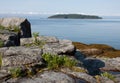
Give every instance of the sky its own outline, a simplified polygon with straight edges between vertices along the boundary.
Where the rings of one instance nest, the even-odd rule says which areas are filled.
[[[77,13],[84,14],[95,15],[116,16],[120,16],[120,0],[0,0],[0,13],[27,13],[34,14],[32,13],[48,14],[65,13]]]

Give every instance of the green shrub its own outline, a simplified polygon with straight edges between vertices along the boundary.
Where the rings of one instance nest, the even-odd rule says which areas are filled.
[[[43,41],[36,41],[38,42],[28,43],[30,44],[26,44],[23,46],[29,47],[33,46],[37,46],[41,48],[45,45],[45,42]]]
[[[0,26],[0,30],[4,30],[5,28],[5,26],[4,28],[1,24]]]
[[[13,26],[13,31],[16,32],[20,32],[20,28],[17,26]]]
[[[101,76],[106,77],[112,80],[115,80],[115,76],[114,76],[111,74],[107,72],[105,72],[101,74]]]
[[[25,46],[29,47],[32,46],[39,46],[41,48],[45,45],[45,41],[43,41],[36,38],[40,35],[39,34],[38,32],[34,32],[33,35],[34,39],[33,43],[26,44]]]
[[[0,30],[7,30],[15,32],[19,32],[20,30],[20,28],[19,27],[14,25],[15,26],[10,25],[12,26],[6,27],[0,25]]]
[[[88,71],[83,68],[77,67],[76,66],[72,68],[72,71],[79,72],[88,73]]]
[[[2,54],[0,52],[0,68],[2,65]]]
[[[31,77],[36,74],[33,72],[35,71],[33,71],[29,69],[28,68],[26,72],[27,76]]]
[[[49,69],[57,69],[62,67],[66,67],[71,68],[77,64],[77,61],[74,60],[69,58],[68,57],[64,55],[65,56],[54,55],[47,53],[42,55],[43,58],[47,63]]]
[[[40,41],[36,38],[39,36],[39,32],[34,32],[33,34],[34,40],[35,38],[34,43],[35,45],[39,45],[40,43]]]
[[[39,36],[39,32],[33,32],[33,34],[32,34],[34,38],[38,37]]]
[[[38,40],[37,37],[39,36],[39,32],[33,32],[33,36],[35,39],[34,43],[35,42],[39,41]]]
[[[1,39],[0,41],[0,47],[3,47],[4,45],[4,43]]]
[[[21,68],[17,67],[19,68],[16,68],[10,69],[11,76],[14,78],[21,76]]]

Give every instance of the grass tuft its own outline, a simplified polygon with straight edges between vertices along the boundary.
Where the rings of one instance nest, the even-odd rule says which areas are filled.
[[[2,65],[2,54],[0,52],[0,68]]]
[[[8,27],[3,27],[5,26],[0,25],[0,30],[6,30],[16,32],[20,32],[20,28],[19,27],[14,25],[13,27],[12,25]]]
[[[4,45],[4,43],[1,39],[0,41],[0,47],[3,47]]]
[[[47,62],[48,69],[57,69],[62,67],[66,67],[71,68],[77,64],[77,61],[73,60],[74,59],[68,58],[68,57],[64,55],[64,56],[55,55],[47,53],[42,55],[43,59]]]
[[[114,76],[111,74],[107,72],[105,72],[101,74],[102,77],[106,77],[114,81],[115,80],[115,76]]]
[[[10,73],[13,78],[16,78],[21,76],[21,68],[17,67],[19,68],[14,68],[10,69]]]
[[[41,48],[45,45],[45,41],[40,40],[37,38],[39,35],[39,33],[38,32],[34,32],[33,35],[34,39],[33,43],[25,44],[25,46],[29,47],[33,46],[37,46]]]

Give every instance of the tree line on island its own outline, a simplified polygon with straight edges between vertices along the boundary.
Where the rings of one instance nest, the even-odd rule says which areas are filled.
[[[103,18],[95,15],[88,15],[76,14],[56,14],[58,15],[54,15],[47,17],[51,19],[53,18],[54,19],[101,19]]]

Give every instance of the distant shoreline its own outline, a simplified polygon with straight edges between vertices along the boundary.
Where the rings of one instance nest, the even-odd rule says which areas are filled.
[[[75,14],[57,14],[55,15],[50,16],[47,18],[54,19],[101,19],[103,18],[95,15],[89,15]]]

